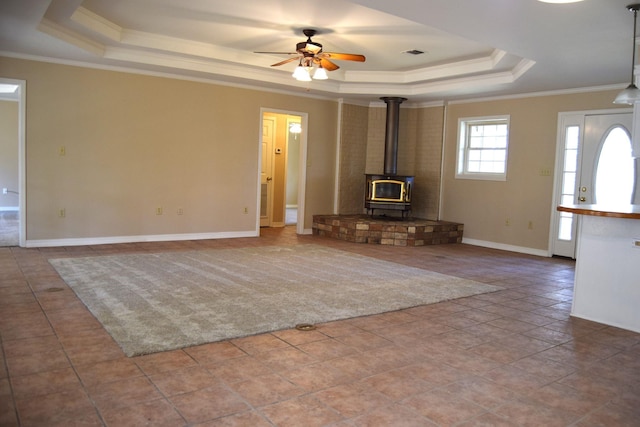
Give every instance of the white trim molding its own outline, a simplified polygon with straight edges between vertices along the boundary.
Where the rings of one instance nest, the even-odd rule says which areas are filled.
[[[462,243],[465,244],[489,248],[520,253],[537,256],[546,257],[550,257],[551,255],[549,249],[545,250],[511,245],[488,241],[474,239],[464,238],[463,236]]]
[[[30,248],[43,247],[80,246],[131,243],[178,241],[215,239],[255,237],[259,237],[259,231],[249,230],[250,231],[227,232],[196,233],[174,234],[150,235],[122,236],[100,237],[72,238],[32,240],[26,240],[26,247]]]

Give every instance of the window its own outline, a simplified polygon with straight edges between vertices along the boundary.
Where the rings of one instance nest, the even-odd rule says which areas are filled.
[[[456,177],[465,179],[496,180],[502,181],[506,180],[506,173],[509,124],[509,116],[496,116],[498,117],[464,118],[459,120],[459,139]]]
[[[631,204],[633,199],[634,185],[636,180],[635,175],[635,162],[632,156],[631,141],[629,136],[625,130],[621,127],[615,127],[608,134],[602,146],[596,168],[595,189],[595,197],[594,202],[600,204],[620,205]]]
[[[560,204],[565,205],[570,205],[574,203],[578,162],[578,153],[580,137],[580,126],[574,125],[566,126],[564,140],[565,138],[564,159],[562,174],[562,182],[560,192]],[[574,226],[574,214],[565,212],[559,212],[559,222],[557,239],[570,242],[573,238]]]

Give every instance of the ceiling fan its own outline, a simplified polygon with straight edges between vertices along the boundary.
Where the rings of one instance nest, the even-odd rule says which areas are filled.
[[[311,37],[317,34],[317,31],[313,29],[303,29],[303,34],[307,36],[307,40],[296,44],[296,52],[256,52],[254,53],[267,54],[296,55],[295,56],[271,65],[272,67],[279,66],[298,60],[299,64],[295,72],[298,72],[298,68],[305,68],[308,75],[308,69],[315,65],[320,69],[331,71],[337,70],[340,67],[331,60],[344,60],[362,62],[366,59],[364,55],[332,52],[324,52],[322,44],[312,41]],[[324,78],[322,77],[317,77],[314,73],[314,78]]]

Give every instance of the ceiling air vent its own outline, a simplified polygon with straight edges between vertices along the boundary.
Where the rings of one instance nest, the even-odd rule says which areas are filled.
[[[410,50],[407,50],[402,53],[404,53],[414,55],[420,55],[425,53],[425,52],[420,50],[414,49]]]

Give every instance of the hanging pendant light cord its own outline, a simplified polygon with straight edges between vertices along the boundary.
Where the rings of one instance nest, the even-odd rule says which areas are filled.
[[[632,57],[631,76],[631,84],[635,85],[635,76],[634,69],[635,71],[636,43],[636,38],[637,18],[637,14],[638,10],[636,6],[633,8],[634,18],[633,41]]]
[[[634,105],[640,102],[640,89],[636,86],[635,81],[636,51],[637,47],[636,43],[637,31],[637,13],[640,8],[640,3],[627,5],[627,10],[634,13],[634,17],[632,47],[631,81],[629,85],[617,95],[613,102],[616,104]]]

